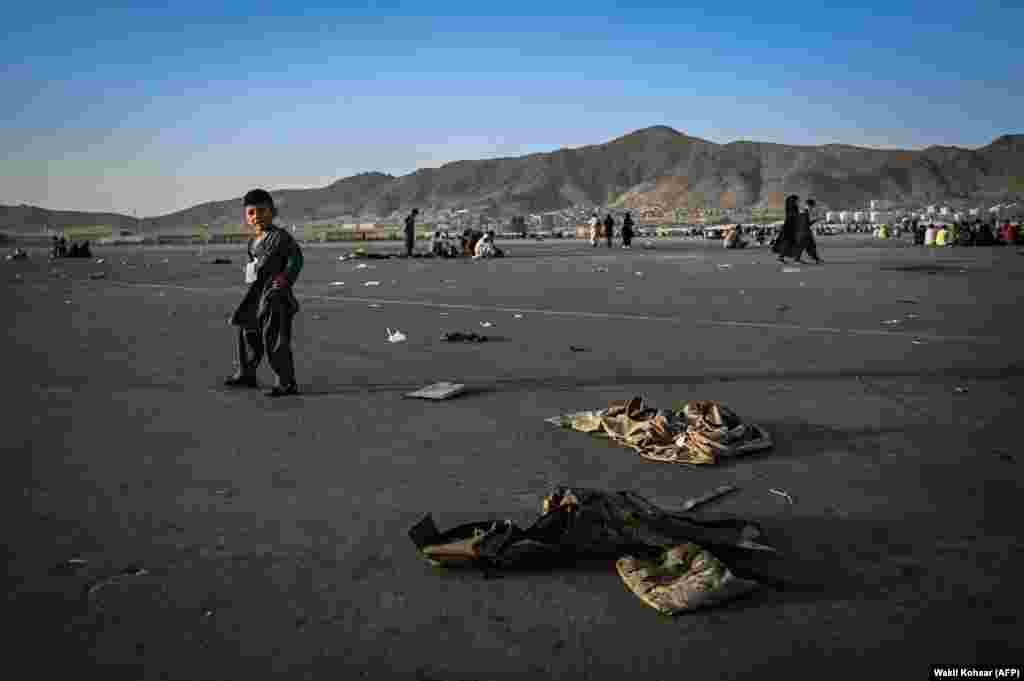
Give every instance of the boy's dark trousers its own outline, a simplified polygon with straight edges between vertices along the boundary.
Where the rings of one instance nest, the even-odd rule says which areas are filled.
[[[265,353],[269,364],[276,377],[278,386],[285,387],[295,384],[295,374],[291,345],[294,313],[283,298],[275,296],[268,300],[264,314],[259,320],[259,326],[253,328],[237,327],[237,356],[241,375],[254,375]]]
[[[409,258],[412,256],[414,247],[414,232],[406,231],[405,236],[405,244],[406,254]]]

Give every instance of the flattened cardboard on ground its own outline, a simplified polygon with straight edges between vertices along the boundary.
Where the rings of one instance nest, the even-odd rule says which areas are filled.
[[[407,397],[440,400],[448,399],[465,392],[465,384],[442,381],[437,383],[432,384],[418,390],[404,395]]]

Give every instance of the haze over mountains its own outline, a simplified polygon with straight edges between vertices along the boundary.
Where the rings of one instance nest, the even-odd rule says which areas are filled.
[[[858,208],[875,198],[914,204],[949,202],[995,203],[1024,195],[1024,135],[1004,135],[982,148],[932,147],[919,151],[869,149],[844,145],[800,146],[741,141],[722,145],[688,136],[667,126],[649,127],[602,144],[511,158],[455,162],[398,177],[372,172],[341,179],[323,188],[274,191],[283,224],[335,219],[367,221],[392,217],[415,206],[428,216],[439,211],[467,209],[497,218],[581,206],[611,206],[638,210],[713,207],[729,209],[781,207],[785,194],[813,196],[826,208]],[[49,210],[26,206],[0,206],[0,231],[36,232],[48,225],[53,228],[104,224],[118,229],[171,232],[206,224],[214,228],[241,223],[240,196],[157,217],[138,219],[126,215]]]

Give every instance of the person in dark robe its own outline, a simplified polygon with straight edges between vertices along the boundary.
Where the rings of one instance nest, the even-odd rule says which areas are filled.
[[[413,208],[409,215],[404,219],[404,227],[405,245],[406,257],[412,257],[414,248],[415,236],[415,223],[419,212],[417,208]]]
[[[608,248],[612,248],[613,244],[614,230],[614,219],[610,213],[607,213],[603,223],[604,227],[606,242]]]
[[[633,232],[634,222],[629,211],[624,216],[621,233],[624,249],[631,249],[631,243],[633,236]]]
[[[816,205],[815,199],[806,199],[804,210],[800,211],[797,223],[794,246],[795,259],[796,263],[802,263],[802,256],[805,251],[818,264],[822,263],[817,251],[813,226],[819,219],[813,217]]]
[[[92,256],[89,241],[85,241],[82,245],[79,253],[80,257],[87,258],[91,258]]]
[[[987,223],[979,223],[975,239],[975,245],[980,246],[991,246],[996,245],[996,240],[990,225]]]
[[[54,234],[51,239],[51,258],[56,258],[60,257],[60,245],[58,237]]]
[[[247,246],[249,261],[246,267],[246,281],[249,285],[246,295],[231,317],[231,324],[237,328],[238,371],[224,382],[228,387],[259,387],[256,372],[265,353],[276,380],[275,386],[265,394],[272,397],[298,394],[291,347],[293,320],[300,307],[292,291],[303,265],[302,250],[291,234],[273,224],[276,213],[271,195],[261,188],[247,193],[243,200],[246,221],[255,231]]]
[[[67,257],[68,253],[68,246],[66,238],[62,235],[58,241],[58,253],[59,257]]]
[[[80,249],[79,245],[72,241],[66,257],[75,258],[79,257]]]
[[[779,261],[785,263],[786,257],[794,257],[796,240],[797,224],[800,216],[798,195],[788,195],[785,200],[785,220],[779,233],[772,245],[772,251],[777,254]]]

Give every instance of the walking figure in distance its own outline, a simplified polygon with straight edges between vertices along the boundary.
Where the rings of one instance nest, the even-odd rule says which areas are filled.
[[[406,257],[412,257],[414,248],[415,234],[415,224],[419,211],[415,207],[404,220],[405,243]]]

